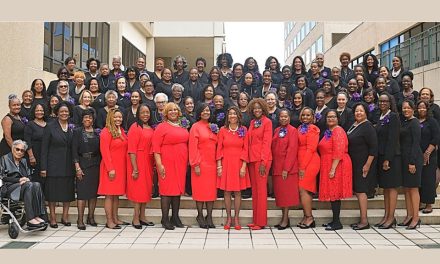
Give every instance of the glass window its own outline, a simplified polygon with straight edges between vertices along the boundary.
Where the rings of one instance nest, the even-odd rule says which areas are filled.
[[[309,22],[306,22],[305,25],[305,35],[309,35],[308,34],[310,31]]]
[[[133,65],[135,65],[136,60],[140,57],[146,58],[146,55],[138,49],[131,43],[126,39],[123,36],[122,41],[122,48],[123,52],[122,57],[122,64],[126,66]],[[291,45],[288,45],[287,50],[289,55],[287,56],[290,56],[290,51]]]
[[[109,42],[109,24],[105,23],[90,22],[44,22],[44,47],[43,70],[56,73],[60,67],[64,65],[64,60],[68,57],[73,57],[78,61],[77,66],[85,70],[86,66],[86,61],[93,56],[98,58],[104,62],[108,62]]]
[[[316,23],[315,21],[310,21],[310,28],[311,30],[315,27]]]
[[[300,35],[301,33],[300,37],[301,41],[305,38],[305,26],[304,24],[301,28],[301,32]]]
[[[312,43],[311,50],[311,58],[315,58],[316,56],[316,43],[314,43],[313,45]]]
[[[317,41],[317,52],[323,52],[323,38],[321,35]]]
[[[294,51],[297,47],[297,45],[296,38],[293,39],[294,47]]]
[[[400,38],[396,37],[392,39],[388,42],[390,43],[389,46],[391,48],[392,48],[398,45],[399,43],[399,39]]]
[[[388,50],[389,48],[389,42],[385,42],[384,44],[380,45],[381,52],[384,52]]]

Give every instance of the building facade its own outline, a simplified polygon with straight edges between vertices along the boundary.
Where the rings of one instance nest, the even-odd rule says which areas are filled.
[[[9,94],[15,93],[20,97],[23,90],[30,89],[31,82],[36,78],[42,78],[48,86],[50,81],[56,79],[56,73],[67,57],[74,57],[77,61],[77,68],[86,70],[86,60],[92,57],[97,58],[102,62],[111,64],[112,57],[118,55],[122,57],[122,65],[127,66],[134,65],[138,57],[145,57],[147,69],[154,70],[154,58],[161,57],[165,58],[166,66],[172,68],[172,60],[176,55],[181,55],[187,58],[189,66],[195,66],[195,59],[200,56],[206,59],[208,67],[212,66],[217,55],[222,53],[225,36],[223,22],[82,22],[6,22],[0,24],[0,31],[4,40],[0,43],[3,57],[0,63],[2,84],[0,100],[0,110],[3,114],[8,112],[7,98]]]

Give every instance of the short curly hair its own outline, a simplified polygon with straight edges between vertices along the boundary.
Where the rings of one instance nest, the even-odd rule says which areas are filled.
[[[186,69],[188,65],[187,60],[184,56],[180,55],[178,55],[174,58],[173,63],[173,67],[176,71],[177,69],[177,61],[178,59],[182,59],[183,65],[183,69]]]
[[[222,53],[217,56],[216,62],[216,66],[220,68],[222,67],[221,59],[222,60],[224,57],[227,61],[227,64],[228,68],[231,68],[233,64],[233,59],[230,53]]]
[[[259,104],[262,109],[263,113],[263,115],[268,116],[268,108],[267,104],[265,100],[261,98],[255,98],[251,100],[248,105],[248,113],[252,118],[256,118],[255,117],[253,113],[253,109],[254,110],[256,104]]]

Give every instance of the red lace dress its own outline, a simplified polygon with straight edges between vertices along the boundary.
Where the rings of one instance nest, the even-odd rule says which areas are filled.
[[[348,141],[347,136],[343,128],[336,126],[328,137],[326,134],[321,140],[318,146],[318,148],[321,158],[320,176],[319,195],[319,200],[324,201],[334,201],[353,196],[352,181],[352,165],[350,157],[348,153]],[[336,168],[335,175],[332,179],[329,175],[332,165],[333,159],[338,159],[340,160]]]

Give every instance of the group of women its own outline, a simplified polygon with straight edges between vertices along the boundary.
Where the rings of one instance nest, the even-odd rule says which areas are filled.
[[[56,202],[63,202],[62,225],[68,225],[68,209],[76,194],[78,213],[77,228],[85,230],[84,213],[88,204],[87,224],[95,226],[94,213],[98,195],[105,195],[106,228],[117,229],[130,224],[118,218],[119,196],[126,195],[134,204],[132,227],[140,229],[154,224],[146,219],[145,207],[151,198],[160,195],[163,227],[167,229],[184,226],[179,216],[180,196],[191,192],[198,212],[196,219],[201,228],[214,228],[212,212],[219,190],[223,190],[226,209],[225,229],[241,229],[239,217],[242,192],[248,188],[252,190],[253,222],[247,225],[255,231],[267,227],[267,196],[273,193],[277,205],[282,211],[282,217],[275,227],[281,230],[290,227],[289,207],[301,205],[304,214],[297,226],[304,229],[316,227],[312,211],[313,194],[317,194],[320,201],[330,201],[334,219],[325,226],[326,230],[342,229],[340,218],[341,200],[356,195],[359,201],[360,221],[351,225],[354,230],[370,229],[367,215],[368,195],[378,186],[384,189],[384,216],[376,226],[385,230],[396,225],[395,212],[399,187],[404,187],[407,215],[400,224],[414,230],[420,224],[419,203],[425,204],[424,213],[430,213],[436,196],[437,149],[439,138],[440,109],[435,103],[432,89],[423,88],[418,92],[413,89],[413,73],[404,70],[400,56],[393,58],[393,70],[379,66],[375,55],[367,54],[362,65],[349,69],[350,53],[340,55],[341,66],[330,69],[324,66],[323,54],[318,54],[307,73],[302,57],[295,57],[291,66],[281,67],[276,57],[269,57],[261,74],[255,59],[250,57],[243,64],[233,63],[231,54],[225,53],[218,56],[216,65],[205,73],[206,61],[198,57],[195,67],[187,71],[187,60],[181,56],[176,57],[173,64],[175,71],[164,67],[164,60],[157,58],[155,72],[146,71],[144,58],[122,73],[117,62],[110,71],[109,65],[92,58],[86,64],[96,70],[88,74],[65,67],[60,68],[57,80],[52,81],[47,90],[43,79],[34,79],[30,89],[23,92],[21,101],[17,96],[9,96],[9,112],[1,122],[4,134],[0,149],[2,156],[9,152],[14,140],[26,140],[28,147],[26,153],[28,164],[36,169],[31,180],[41,183],[50,210],[49,225],[57,229],[55,210]],[[232,196],[235,211],[232,216]],[[65,61],[70,65],[74,58]]]

